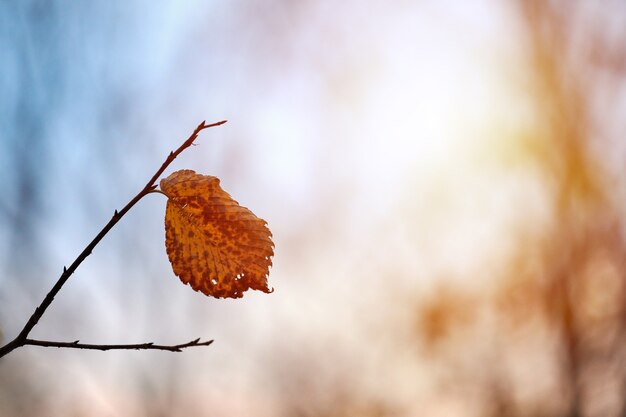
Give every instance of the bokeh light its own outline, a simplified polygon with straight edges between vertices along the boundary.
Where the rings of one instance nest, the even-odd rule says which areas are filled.
[[[0,415],[101,416],[623,416],[626,409],[626,266],[625,97],[626,9],[619,1],[593,5],[581,1],[357,2],[302,1],[230,2],[104,2],[88,5],[32,0],[0,4],[0,187],[0,329],[3,344],[15,336],[61,272],[119,208],[125,204],[200,121],[230,121],[208,131],[165,172],[186,168],[221,178],[222,188],[269,223],[276,245],[270,295],[249,291],[242,300],[215,300],[193,291],[174,276],[164,250],[164,197],[150,194],[116,226],[70,279],[32,334],[39,339],[93,343],[179,343],[199,337],[216,340],[212,346],[178,353],[121,351],[101,352],[23,347],[0,359]]]

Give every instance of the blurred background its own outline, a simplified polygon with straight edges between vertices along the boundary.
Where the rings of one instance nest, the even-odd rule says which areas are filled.
[[[130,199],[201,120],[230,122],[202,133],[197,146],[181,154],[164,175],[183,167],[220,178],[224,190],[269,223],[276,245],[270,295],[249,291],[241,300],[216,300],[190,290],[173,274],[164,249],[164,198],[156,193],[145,198],[112,230],[72,277],[32,333],[33,338],[91,343],[180,343],[199,337],[216,340],[212,346],[178,353],[125,351],[101,352],[24,347],[0,359],[0,416],[626,416],[626,139],[626,5],[620,1],[370,1],[292,1],[80,2],[26,0],[0,2],[0,327],[2,344],[14,338],[58,277],[114,213]]]

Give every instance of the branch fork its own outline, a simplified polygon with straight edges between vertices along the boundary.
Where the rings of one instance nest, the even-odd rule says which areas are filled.
[[[210,340],[202,343],[199,338],[186,343],[175,345],[158,345],[150,342],[138,344],[105,345],[85,344],[77,342],[59,342],[31,339],[27,337],[37,324],[60,290],[82,262],[91,254],[93,250],[104,237],[131,208],[145,196],[156,191],[158,179],[179,154],[192,145],[202,130],[224,124],[226,120],[218,122],[206,125],[206,120],[199,124],[186,141],[177,149],[171,152],[161,166],[139,193],[134,197],[120,210],[115,210],[111,219],[96,236],[83,250],[69,267],[64,266],[62,274],[40,304],[35,310],[19,334],[11,341],[0,348],[0,358],[20,347],[27,345],[47,347],[68,348],[98,350],[104,351],[109,350],[131,349],[138,350],[161,350],[175,352],[180,352],[185,348],[201,346],[208,346],[214,341]]]

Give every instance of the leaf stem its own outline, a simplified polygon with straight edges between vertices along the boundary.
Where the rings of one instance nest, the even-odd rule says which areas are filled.
[[[224,124],[226,120],[218,122],[207,125],[205,121],[201,122],[185,142],[177,149],[171,152],[161,166],[148,182],[142,190],[134,197],[118,212],[116,209],[111,219],[88,245],[83,250],[69,267],[64,267],[62,274],[52,288],[47,294],[39,306],[35,310],[17,337],[2,347],[0,349],[0,358],[6,355],[17,348],[29,344],[35,344],[40,342],[27,338],[32,330],[37,324],[60,290],[69,278],[83,261],[87,258],[102,239],[134,205],[149,193],[154,192],[157,186],[156,181],[173,161],[176,157],[192,144],[202,130],[212,127]],[[69,347],[67,346],[56,346],[59,347]]]
[[[149,192],[150,193],[158,193],[163,195],[167,198],[169,198],[167,194],[161,190],[157,189],[154,189]]]

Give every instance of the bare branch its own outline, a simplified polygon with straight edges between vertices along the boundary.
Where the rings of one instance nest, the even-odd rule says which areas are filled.
[[[179,154],[192,145],[200,132],[205,129],[226,123],[226,120],[207,125],[204,121],[200,123],[186,141],[177,149],[171,152],[161,166],[148,182],[143,189],[120,210],[116,210],[110,220],[89,244],[83,250],[69,267],[64,267],[62,274],[38,307],[37,307],[24,327],[17,337],[4,346],[0,348],[0,357],[2,357],[19,347],[25,345],[30,333],[54,299],[57,294],[65,283],[83,261],[91,254],[93,250],[102,239],[131,208],[141,199],[156,189],[156,181]]]
[[[138,344],[88,344],[80,343],[78,340],[73,342],[60,342],[31,339],[27,339],[24,341],[24,345],[29,345],[45,347],[68,348],[94,350],[106,351],[111,350],[160,350],[174,352],[182,352],[183,349],[193,347],[209,346],[214,342],[211,340],[201,342],[199,338],[186,343],[175,345],[159,345],[151,342]]]
[[[206,125],[205,121],[201,122],[190,136],[176,151],[170,152],[167,158],[163,164],[150,180],[144,189],[145,190],[150,189],[150,188],[154,189],[156,186],[155,182],[162,174],[172,161],[183,151],[187,148],[191,146],[201,131],[208,128],[218,126],[223,124],[227,122],[227,120],[222,120],[222,121]]]

